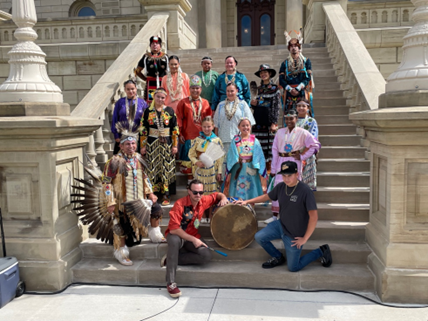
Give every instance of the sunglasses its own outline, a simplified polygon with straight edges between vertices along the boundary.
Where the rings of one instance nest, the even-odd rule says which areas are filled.
[[[204,191],[197,191],[190,190],[193,194],[194,195],[198,195],[196,194],[203,195]]]

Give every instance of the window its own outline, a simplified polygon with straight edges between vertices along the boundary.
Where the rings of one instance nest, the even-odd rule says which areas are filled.
[[[92,8],[88,7],[83,7],[83,8],[79,10],[78,15],[79,17],[90,16],[96,16],[95,12]]]
[[[252,45],[251,28],[251,18],[247,15],[243,17],[242,16],[241,22],[242,38],[241,42],[241,46],[250,46]]]
[[[261,16],[260,21],[260,37],[261,41],[260,45],[270,45],[271,43],[271,17],[267,14],[265,14]]]
[[[73,2],[73,3],[70,7],[69,12],[69,16],[72,17],[81,17],[96,16],[96,10],[95,6],[91,1],[87,0],[77,0]]]

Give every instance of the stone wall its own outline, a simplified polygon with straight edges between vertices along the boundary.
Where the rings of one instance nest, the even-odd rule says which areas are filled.
[[[73,44],[40,45],[42,49],[47,55],[46,59],[48,63],[48,73],[51,80],[60,87],[63,92],[64,98],[64,102],[69,103],[72,109],[77,105],[105,72],[124,49],[125,49],[129,42],[111,42],[107,43]],[[3,83],[7,78],[9,74],[9,69],[8,58],[6,54],[10,49],[10,47],[0,47],[0,83]],[[142,47],[141,54],[146,50]]]

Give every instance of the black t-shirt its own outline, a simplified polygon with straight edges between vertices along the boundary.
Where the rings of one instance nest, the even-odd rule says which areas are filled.
[[[294,239],[296,237],[303,237],[306,232],[309,220],[309,216],[308,211],[317,209],[315,197],[309,186],[302,182],[299,182],[294,191],[290,196],[286,196],[286,184],[281,181],[268,195],[270,199],[279,202],[280,215],[280,219],[284,234]],[[287,193],[289,194],[293,191],[294,187],[287,187]]]

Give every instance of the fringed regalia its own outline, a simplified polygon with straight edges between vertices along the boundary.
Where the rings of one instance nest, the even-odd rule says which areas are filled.
[[[148,51],[143,56],[137,65],[144,70],[144,74],[146,78],[146,88],[144,94],[144,98],[149,105],[153,99],[153,94],[157,87],[159,89],[162,79],[162,77],[165,76],[168,68],[168,57],[163,51],[156,55]]]
[[[250,135],[250,137],[246,139],[242,139],[240,135],[236,135],[229,149],[226,160],[226,172],[227,178],[225,186],[225,194],[229,197],[238,197],[247,200],[257,197],[263,194],[263,190],[261,181],[261,177],[266,178],[266,163],[261,145],[254,135]]]
[[[176,189],[175,182],[176,178],[175,174],[176,170],[175,158],[172,152],[172,147],[177,147],[179,131],[176,116],[173,109],[167,106],[160,112],[156,111],[155,106],[151,106],[143,113],[140,142],[141,147],[146,147],[146,151],[145,158],[148,164],[148,172],[149,178],[153,186],[153,191],[167,195],[176,194]]]
[[[189,152],[189,157],[192,163],[192,171],[194,179],[198,179],[203,182],[204,186],[204,195],[208,195],[214,192],[219,192],[219,183],[216,179],[217,174],[222,174],[222,165],[224,161],[224,156],[216,160],[213,166],[206,168],[200,168],[195,165],[199,160],[200,155],[204,153],[207,149],[210,144],[217,144],[223,148],[223,145],[220,139],[213,133],[208,137],[201,131],[201,135],[193,140],[192,141],[192,145]]]
[[[281,102],[280,103],[281,95],[278,86],[271,82],[268,84],[262,84],[258,87],[257,106],[251,105],[251,107],[254,111],[253,115],[257,123],[252,128],[252,133],[254,134],[261,144],[266,162],[270,162],[272,158],[272,146],[275,134],[270,131],[271,124],[277,124]]]
[[[317,139],[312,134],[300,127],[296,127],[290,132],[289,128],[285,127],[278,130],[273,143],[272,152],[273,155],[271,167],[271,173],[278,173],[281,169],[281,164],[286,161],[292,161],[296,163],[298,168],[299,178],[302,181],[302,162],[306,160],[317,152],[318,152],[321,146]],[[282,175],[276,175],[269,187],[268,192],[272,190],[277,184],[283,182]],[[279,213],[279,205],[278,201],[272,201],[272,211],[278,213]],[[300,159],[298,160],[293,157],[290,153],[300,151]]]
[[[289,57],[281,64],[279,75],[279,81],[280,85],[284,88],[284,110],[296,109],[297,104],[301,99],[305,98],[311,101],[307,87],[311,81],[311,76],[312,72],[311,67],[311,62],[309,58],[305,58],[301,53],[297,59],[293,59],[290,53]],[[290,91],[293,87],[299,91],[299,95],[295,96],[291,95]]]
[[[304,166],[302,174],[302,181],[308,185],[313,191],[316,191],[317,184],[316,173],[317,175],[316,160],[316,153],[304,161]],[[311,117],[307,116],[304,118],[299,118],[297,122],[296,126],[304,129],[311,133],[318,140],[318,126],[316,120]]]
[[[129,246],[139,242],[142,237],[146,237],[150,220],[150,211],[151,205],[146,206],[141,203],[145,208],[142,213],[128,210],[123,203],[142,199],[146,199],[147,195],[152,193],[151,185],[145,173],[145,164],[141,156],[137,152],[133,155],[125,155],[120,152],[115,155],[107,162],[103,173],[94,168],[92,169],[86,168],[93,178],[92,183],[88,181],[80,179],[74,179],[84,186],[72,186],[81,193],[72,195],[77,198],[72,201],[81,206],[74,209],[83,223],[89,225],[89,233],[96,235],[96,238],[104,242],[113,242],[115,250],[119,250],[120,246],[120,238],[125,237],[126,239],[125,243]],[[115,206],[114,212],[111,214],[106,210],[110,206]]]

